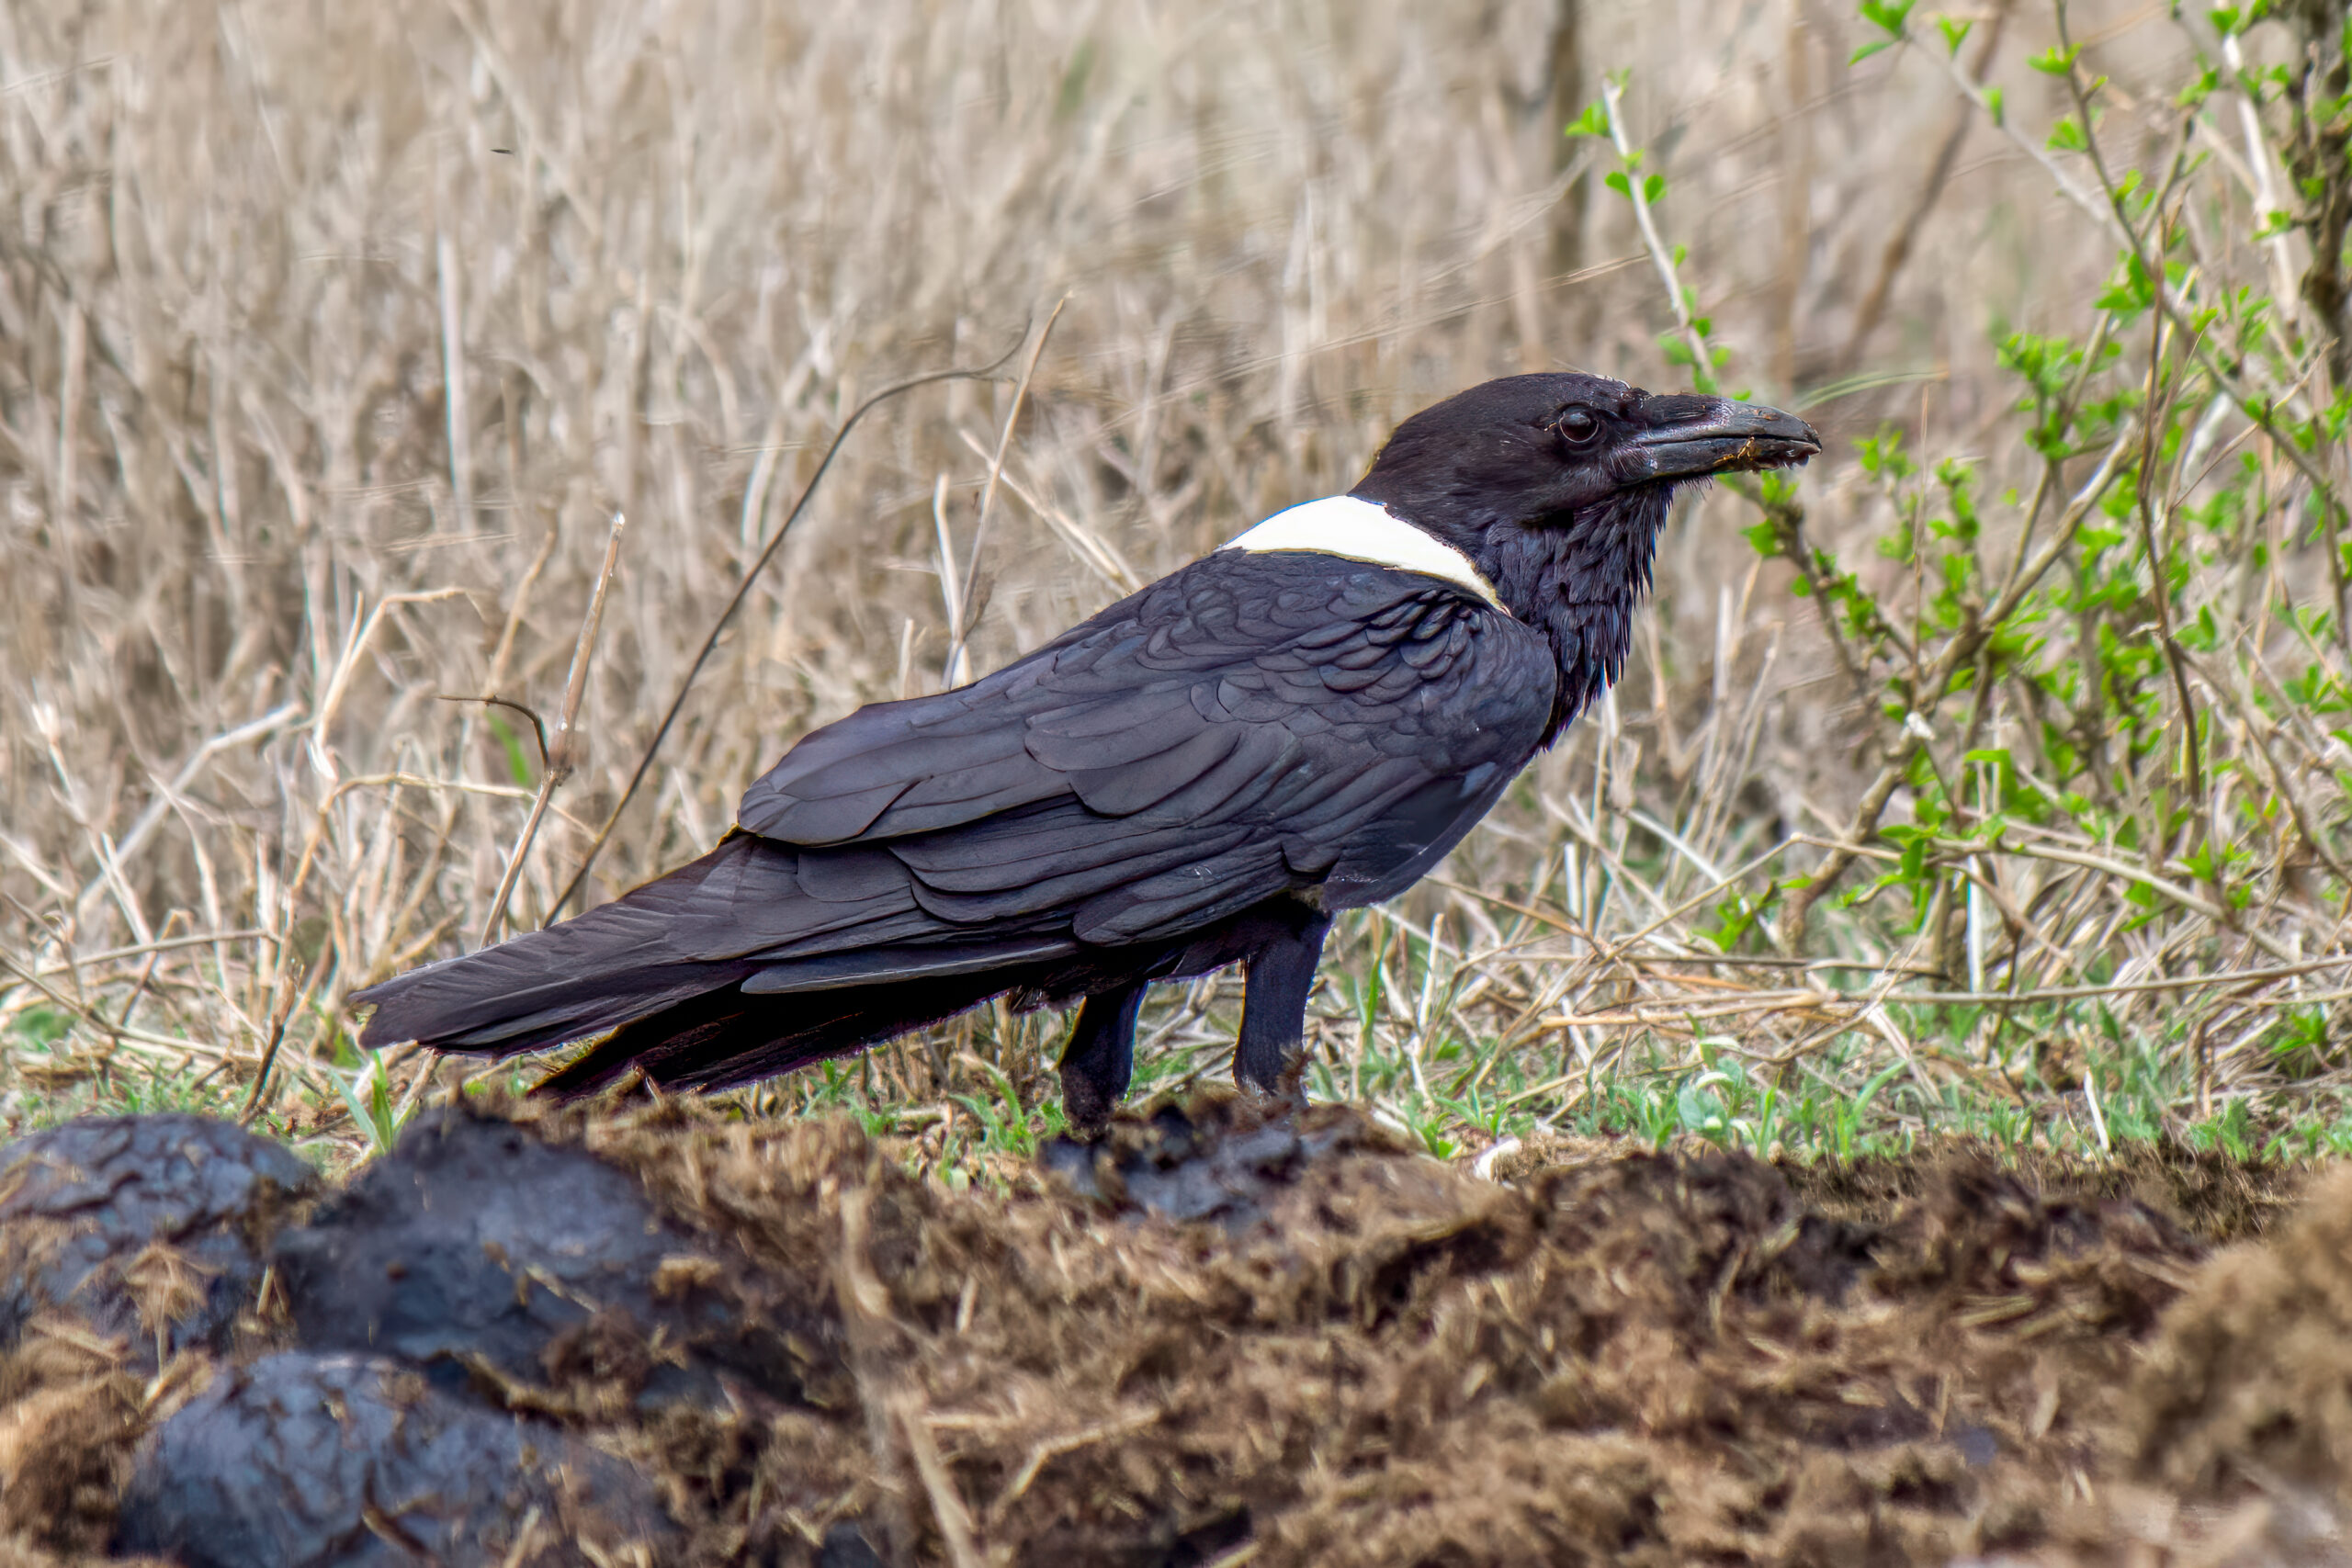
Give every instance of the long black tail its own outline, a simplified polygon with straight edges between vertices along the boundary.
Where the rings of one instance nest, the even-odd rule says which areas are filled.
[[[1062,993],[1068,942],[1006,936],[935,922],[908,898],[840,899],[841,871],[810,865],[804,852],[739,836],[695,862],[577,919],[395,977],[352,997],[376,1009],[360,1037],[369,1047],[413,1041],[444,1051],[503,1057],[612,1032],[540,1087],[563,1097],[595,1092],[635,1066],[662,1088],[709,1090],[746,1083],[868,1046],[944,1019],[1004,992]],[[766,942],[775,933],[823,929],[831,923],[831,952],[789,958]],[[807,879],[831,874],[834,902],[807,891]],[[902,941],[859,946],[853,938],[878,930]],[[1091,974],[1082,963],[1072,971],[1083,989]],[[910,949],[903,939],[927,936],[931,942]]]
[[[354,994],[353,1003],[376,1007],[360,1037],[369,1047],[413,1040],[440,1050],[503,1057],[593,1035],[737,985],[760,966],[743,960],[699,961],[682,957],[667,938],[673,920],[695,897],[719,855],[716,852],[578,918],[464,956],[435,963]]]
[[[624,1025],[539,1085],[537,1091],[570,1098],[596,1092],[636,1067],[664,1090],[717,1090],[756,1081],[817,1062],[866,1048],[953,1016],[998,995],[1023,987],[1027,975],[1001,970],[786,996],[750,995],[729,986]]]

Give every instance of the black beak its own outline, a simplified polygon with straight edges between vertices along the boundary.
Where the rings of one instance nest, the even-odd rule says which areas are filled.
[[[1634,437],[1631,445],[1649,457],[1655,478],[1689,479],[1732,471],[1751,470],[1801,464],[1823,449],[1820,435],[1804,421],[1771,408],[1725,400],[1678,396],[1650,398],[1643,408],[1654,426]]]

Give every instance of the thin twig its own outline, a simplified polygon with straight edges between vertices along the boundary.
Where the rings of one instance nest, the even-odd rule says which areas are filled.
[[[2024,134],[1994,107],[1982,86],[1970,79],[1954,56],[1944,62],[1955,85],[2019,149],[2040,164],[2064,196],[2131,251],[2141,265],[2157,303],[2192,344],[2199,364],[2242,412],[2271,438],[2274,446],[2322,495],[2324,505],[2335,506],[2335,486],[2314,459],[2272,417],[2273,400],[2256,396],[2222,365],[2192,325],[2193,307],[2159,265],[2152,269],[2139,232],[2122,217],[2120,197],[2109,184],[2106,204],[2073,178],[2041,143]],[[2092,128],[2084,126],[2085,140],[2096,150],[2097,142]]]
[[[1998,600],[1950,641],[1926,680],[1926,691],[1915,694],[1914,716],[1935,712],[1962,670],[1972,666],[1980,644],[2012,615],[2032,588],[2071,544],[2084,518],[2116,479],[2123,456],[2136,438],[2137,422],[2126,422],[2094,473],[2076,492],[2052,535],[2014,577]],[[1917,726],[1906,723],[1900,746],[1866,791],[1842,837],[1845,846],[1830,852],[1804,885],[1792,890],[1782,921],[1782,946],[1791,952],[1799,951],[1810,910],[1854,862],[1852,848],[1875,834],[1880,818],[1931,733],[1923,717]]]
[[[485,917],[480,946],[489,946],[496,940],[509,901],[555,791],[565,782],[577,765],[580,750],[577,722],[584,698],[587,678],[610,587],[616,575],[625,525],[624,513],[615,512],[603,562],[575,646],[562,707],[551,746],[541,732],[543,769],[539,788]]]
[[[130,1046],[150,1056],[170,1056],[185,1065],[188,1057],[225,1058],[226,1047],[162,1035],[112,1021],[82,1002],[49,985],[46,980],[23,966],[4,953],[0,953],[0,971],[9,972],[57,1007],[70,1014],[115,1044]]]
[[[1842,371],[1852,371],[1881,321],[1894,281],[1910,256],[1920,228],[1941,197],[1974,118],[1971,106],[1957,107],[1937,154],[1909,211],[1889,237],[1881,255],[1878,272],[1863,296],[1838,362]],[[2013,9],[2015,0],[1998,0],[1969,69],[1979,81],[1986,75]]]
[[[1713,385],[1713,369],[1705,342],[1696,329],[1675,260],[1657,231],[1638,168],[1639,156],[1632,146],[1625,128],[1622,102],[1623,87],[1621,82],[1604,75],[1601,89],[1611,142],[1625,165],[1626,189],[1646,250],[1665,288],[1678,327],[1691,355],[1694,378],[1702,389]]]
[[[266,736],[294,721],[300,715],[300,705],[289,703],[242,726],[209,739],[186,759],[167,787],[160,784],[155,795],[116,843],[113,857],[119,866],[135,856],[169,810],[174,795],[185,795],[210,759],[224,750]],[[107,888],[108,877],[104,869],[84,886],[75,902],[76,919],[86,919],[90,905]]]
[[[2299,964],[2156,978],[2143,981],[2109,982],[2014,991],[1873,989],[1868,996],[1804,987],[1756,990],[1737,997],[1712,996],[1687,1005],[1672,997],[1601,1012],[1552,1015],[1541,1021],[1548,1027],[1649,1024],[1688,1019],[1710,1019],[1761,1011],[1897,1004],[2000,1008],[2146,994],[2247,987],[2332,970],[2352,968],[2352,953]],[[2304,1003],[2315,998],[2308,995],[2294,999]]]
[[[435,693],[435,700],[458,703],[472,703],[508,709],[526,718],[532,726],[537,741],[540,763],[543,770],[549,765],[548,736],[543,717],[537,710],[520,702],[492,694],[478,696]]]
[[[701,671],[727,626],[804,513],[850,434],[870,412],[895,398],[922,387],[951,380],[986,378],[1008,362],[1027,335],[1025,327],[1023,335],[989,365],[928,373],[888,386],[862,401],[842,423],[788,515],[747,570],[693,659],[673,698],[617,800],[594,839],[569,883],[550,906],[548,923],[554,923],[584,883],[620,818],[636,795]]]
[[[324,964],[309,969],[306,979],[305,967],[298,959],[281,979],[279,1004],[274,1009],[256,1075],[238,1118],[240,1125],[249,1125],[258,1111],[292,1015],[311,998],[324,970]]]
[[[966,681],[967,645],[972,629],[984,540],[1009,449],[1036,368],[1051,333],[1070,296],[1066,292],[1054,307],[1036,339],[1014,390],[1014,394],[992,457],[969,549],[961,589],[955,601],[959,627],[954,637],[945,667],[945,682],[951,688]],[[946,546],[944,519],[942,525],[943,551]]]
[[[267,936],[267,932],[255,927],[220,931],[194,933],[74,956],[71,961],[43,966],[34,973],[43,976],[69,972],[74,969],[175,950]]]
[[[2204,772],[2199,753],[2199,717],[2188,680],[2185,655],[2173,630],[2169,553],[2161,548],[2154,512],[2156,502],[2150,477],[2155,472],[2160,427],[2170,424],[2173,386],[2164,379],[2165,315],[2151,311],[2152,344],[2143,405],[2150,412],[2142,422],[2143,445],[2134,509],[2151,576],[2151,598],[2183,723],[2183,754],[2188,799],[2205,799]],[[2212,880],[2215,901],[2227,907],[2220,855],[2214,854]],[[2076,99],[2086,118],[2089,107],[2077,87]]]

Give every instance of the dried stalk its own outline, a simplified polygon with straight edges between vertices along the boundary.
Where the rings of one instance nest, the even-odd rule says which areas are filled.
[[[612,581],[616,574],[625,525],[624,513],[615,512],[603,561],[574,648],[562,707],[552,742],[547,746],[542,777],[536,798],[512,852],[484,920],[480,944],[486,947],[496,941],[510,899],[553,795],[576,767],[582,748],[577,726],[585,694],[588,673]]]

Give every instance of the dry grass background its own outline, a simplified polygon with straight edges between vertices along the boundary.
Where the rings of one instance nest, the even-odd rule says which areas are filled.
[[[718,650],[591,883],[600,899],[713,843],[743,785],[800,732],[867,700],[935,688],[964,622],[977,666],[990,667],[1283,504],[1343,489],[1399,416],[1486,376],[1567,365],[1674,386],[1657,338],[1672,319],[1624,204],[1598,183],[1600,142],[1560,135],[1606,68],[1629,67],[1632,125],[1672,185],[1660,214],[1742,389],[1806,412],[1832,445],[1802,479],[1808,530],[1860,562],[1888,518],[1852,442],[1892,423],[1923,450],[1980,457],[1988,491],[2034,481],[1994,329],[2079,330],[2112,258],[2110,243],[1915,50],[1846,64],[1871,30],[1824,0],[1289,0],[1252,6],[1121,0],[868,0],[858,6],[708,0],[450,0],[404,6],[34,0],[0,21],[0,1009],[12,1122],[101,1094],[237,1103],[267,1046],[284,1043],[267,1112],[298,1131],[332,1125],[341,998],[375,977],[477,942],[540,773],[526,721],[456,697],[496,694],[553,716],[616,510],[628,521],[582,714],[585,753],[522,870],[513,919],[545,918],[742,570],[778,526],[847,408],[896,378],[997,359],[1067,298],[979,518],[1017,370],[910,393],[861,428]],[[1936,963],[1862,910],[1823,915],[1811,951],[1877,971],[1687,964],[1719,879],[1794,833],[1837,837],[1872,772],[1871,714],[1839,681],[1815,608],[1742,539],[1754,508],[1719,489],[1678,515],[1628,678],[1429,888],[1345,931],[1319,1010],[1331,1081],[1440,1126],[1570,1113],[1612,1061],[1694,1073],[1731,1043],[1850,1086],[1895,1062],[1918,1101],[2004,1082],[2023,1037],[1910,1039],[1883,1005],[1828,1001],[1824,977],[1891,986]],[[981,1085],[1035,1102],[1058,1024],[987,1016],[878,1058],[861,1081],[874,1101],[920,1107]],[[2125,100],[2158,105],[2188,69],[2192,38],[2153,5],[2076,5],[2072,23]],[[2052,23],[2021,5],[1991,66],[2018,118],[2046,123],[2065,88],[2024,68]],[[1237,987],[1204,984],[1155,1008],[1159,1045],[1210,1064]],[[2143,936],[2148,963],[2270,961],[2192,922]],[[2120,1038],[2163,1032],[2180,994],[2124,994]],[[2086,963],[2115,891],[2095,889],[2062,944]],[[2106,132],[2127,160],[2154,157],[2161,129],[2118,111]],[[1707,1024],[1709,986],[1747,1012]],[[943,592],[978,561],[973,604]],[[2266,1081],[2251,1056],[2219,1086]]]

